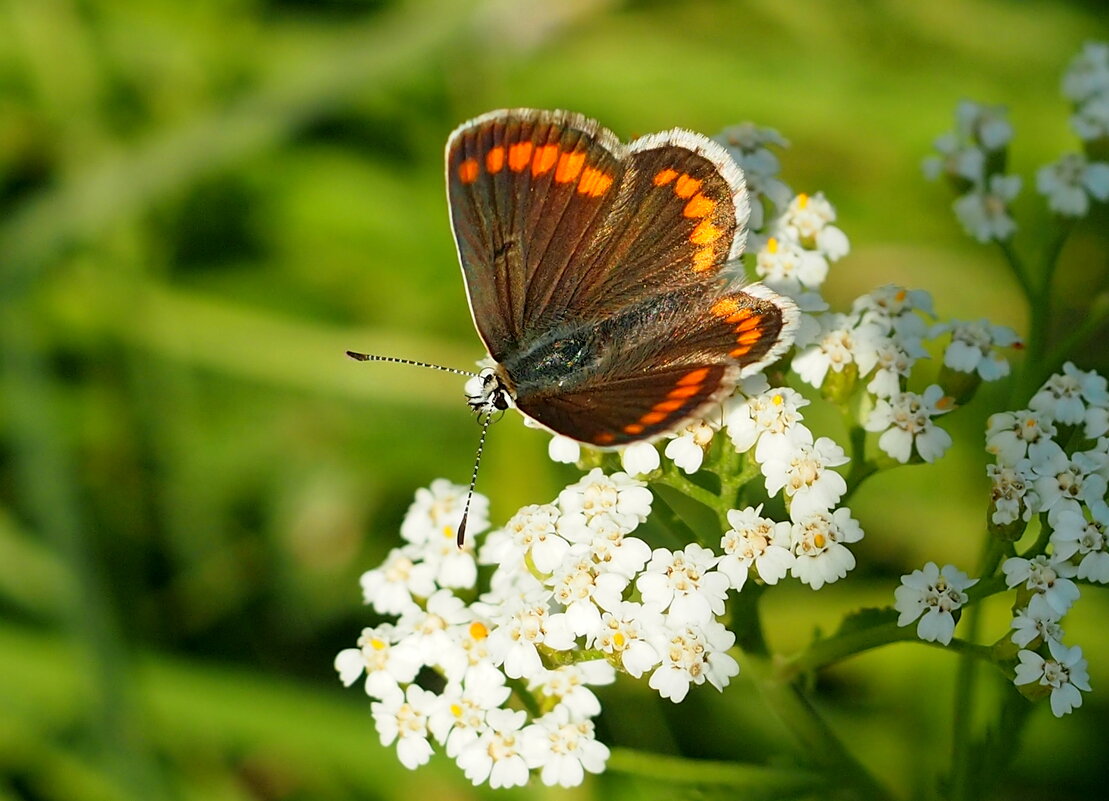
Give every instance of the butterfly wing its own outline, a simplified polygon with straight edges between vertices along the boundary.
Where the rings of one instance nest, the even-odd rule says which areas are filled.
[[[454,232],[475,324],[491,355],[504,369],[521,411],[552,430],[595,445],[616,445],[657,436],[704,412],[731,391],[739,377],[772,361],[789,346],[798,315],[793,304],[760,286],[740,289],[724,267],[743,252],[748,205],[742,172],[720,145],[698,134],[680,129],[640,138],[625,146],[596,122],[567,112],[512,110],[489,113],[459,127],[447,144],[448,191]]]
[[[691,287],[656,296],[588,330],[584,339],[566,333],[561,341],[573,341],[576,369],[559,380],[552,380],[550,359],[525,359],[526,364],[509,364],[518,374],[516,405],[521,411],[552,431],[598,446],[617,446],[657,437],[702,416],[731,393],[738,379],[777,359],[791,343],[788,333],[797,324],[797,307],[760,285],[720,289],[707,296]]]
[[[583,249],[597,239],[609,218],[623,168],[624,145],[597,123],[577,114],[520,109],[492,112],[465,123],[451,134],[446,149],[448,196],[454,233],[475,325],[494,360],[501,361],[542,328],[541,318],[549,316],[550,292],[567,274],[573,282]]]

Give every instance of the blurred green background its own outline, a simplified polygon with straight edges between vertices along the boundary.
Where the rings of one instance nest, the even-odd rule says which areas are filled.
[[[393,2],[383,0],[0,0],[0,799],[359,799],[524,797],[473,789],[446,760],[410,774],[377,741],[364,694],[340,688],[330,662],[370,622],[357,579],[399,541],[398,525],[415,489],[440,476],[466,481],[477,436],[455,376],[345,360],[346,347],[467,367],[483,354],[470,322],[446,215],[441,159],[446,134],[462,120],[500,106],[566,107],[598,118],[624,138],[679,125],[711,134],[742,119],[777,128],[791,140],[783,175],[796,191],[826,191],[854,248],[833,271],[826,294],[835,305],[888,281],[932,290],[940,314],[1023,326],[1024,306],[997,255],[961,235],[943,187],[922,180],[919,164],[963,97],[1010,105],[1017,134],[1010,160],[1027,181],[1018,210],[1030,244],[1047,218],[1030,187],[1034,167],[1075,148],[1058,88],[1061,72],[1084,40],[1109,37],[1102,3],[930,2]],[[774,646],[791,651],[856,607],[890,604],[898,576],[930,559],[974,568],[985,511],[981,421],[1006,402],[1000,386],[948,421],[958,444],[942,463],[875,477],[851,503],[867,532],[853,575],[817,594],[793,585],[769,593],[767,621]],[[906,796],[926,797],[948,757],[954,656],[920,646],[899,644],[827,671],[817,692],[858,756]],[[741,677],[723,696],[703,687],[677,709],[631,682],[606,690],[601,730],[608,744],[761,763],[789,745]],[[1039,707],[1001,797],[1091,798],[1105,788],[1108,655],[1105,594],[1089,590],[1066,622],[1067,641],[1086,650],[1095,691],[1077,713],[1059,722]],[[479,482],[499,523],[524,504],[546,502],[576,473],[545,459],[547,437],[510,416],[492,430]],[[1088,220],[1067,248],[1060,304],[1085,296],[1106,274],[1104,229]],[[611,773],[572,793],[531,787],[527,797],[675,797],[676,789]],[[1008,612],[1000,602],[984,630],[990,641],[1005,633]],[[1082,366],[1107,368],[1104,350],[1091,350]]]

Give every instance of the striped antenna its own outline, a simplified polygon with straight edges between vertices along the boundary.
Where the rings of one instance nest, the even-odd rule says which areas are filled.
[[[485,417],[481,424],[482,428],[462,517],[457,532],[457,544],[460,550],[463,546],[468,514],[475,488],[478,472],[486,437],[495,409],[492,405],[485,407]],[[362,362],[372,361],[389,362],[433,369],[470,377],[479,376],[475,372],[407,359],[369,354],[347,350],[346,355],[354,360]]]
[[[346,355],[354,360],[363,362],[372,361],[388,362],[428,368],[471,377],[478,375],[474,372],[428,363],[400,358],[363,353],[347,350]]]
[[[493,410],[491,407],[486,413],[482,428],[470,482],[462,516],[457,532],[457,544],[460,549],[463,547],[468,514],[477,479],[479,467],[486,438],[493,414]]]

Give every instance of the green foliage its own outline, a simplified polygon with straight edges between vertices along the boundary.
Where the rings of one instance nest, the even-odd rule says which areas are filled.
[[[181,3],[164,0],[0,0],[0,799],[321,799],[479,796],[445,760],[413,775],[377,744],[365,697],[339,689],[330,661],[371,620],[360,604],[358,577],[391,547],[412,492],[439,476],[467,479],[477,435],[454,377],[344,360],[346,347],[467,367],[482,355],[469,319],[443,202],[441,146],[456,123],[493,107],[568,107],[597,117],[624,137],[680,125],[710,133],[745,118],[776,127],[792,140],[784,171],[795,188],[826,191],[855,247],[827,285],[834,302],[888,281],[930,289],[945,312],[1021,327],[1017,289],[997,290],[1006,272],[961,236],[941,192],[920,180],[919,160],[961,96],[1011,104],[1018,133],[1014,167],[1023,173],[1071,148],[1057,75],[1085,38],[1106,38],[1105,18],[1079,5],[972,3],[537,3],[233,0]],[[767,617],[781,627],[767,634],[788,651],[851,608],[888,606],[896,578],[930,557],[970,565],[986,502],[983,453],[954,452],[941,471],[922,465],[875,479],[852,500],[868,537],[858,550],[860,573],[818,596],[785,592]],[[917,702],[921,684],[948,681],[955,662],[926,651],[926,669],[897,649],[830,670],[831,714],[854,723],[853,753],[894,788],[912,794],[920,763],[937,763],[949,746],[935,716]],[[1030,748],[1012,773],[1012,793],[1083,799],[1103,786],[1109,649],[1091,624],[1084,637],[1095,690],[1080,713],[1051,724],[1057,754]],[[509,416],[492,430],[479,482],[498,523],[520,505],[548,500],[569,474],[544,458],[546,438]],[[742,749],[761,754],[784,735],[738,682],[722,699],[702,687],[699,704],[728,706],[699,733],[693,757],[724,759]],[[668,734],[637,729],[670,713],[614,688],[604,723],[609,743],[676,753]],[[753,797],[793,797],[811,787],[809,776],[736,773],[706,765],[707,784],[746,788]],[[578,797],[673,797],[672,788],[620,780],[638,757],[628,750]],[[1090,286],[1094,232],[1079,228],[1060,267],[1068,292]],[[711,722],[740,719],[749,729],[716,733]],[[997,759],[997,732],[981,746],[981,759]],[[1082,365],[1105,371],[1109,356],[1101,350]],[[881,696],[862,700],[853,690],[871,682]],[[962,425],[983,429],[970,409]]]

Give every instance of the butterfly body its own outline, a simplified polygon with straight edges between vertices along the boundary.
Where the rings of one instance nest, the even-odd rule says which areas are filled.
[[[743,374],[759,369],[788,348],[798,313],[792,303],[758,284],[746,286],[727,266],[742,253],[748,204],[742,173],[719,144],[682,129],[644,137],[625,145],[594,121],[569,113],[519,109],[493,112],[458,127],[447,144],[448,195],[453,225],[474,322],[495,365],[482,373],[481,391],[469,399],[476,408],[500,409],[512,405],[545,428],[595,446],[613,447],[660,436],[702,414],[729,394]]]

